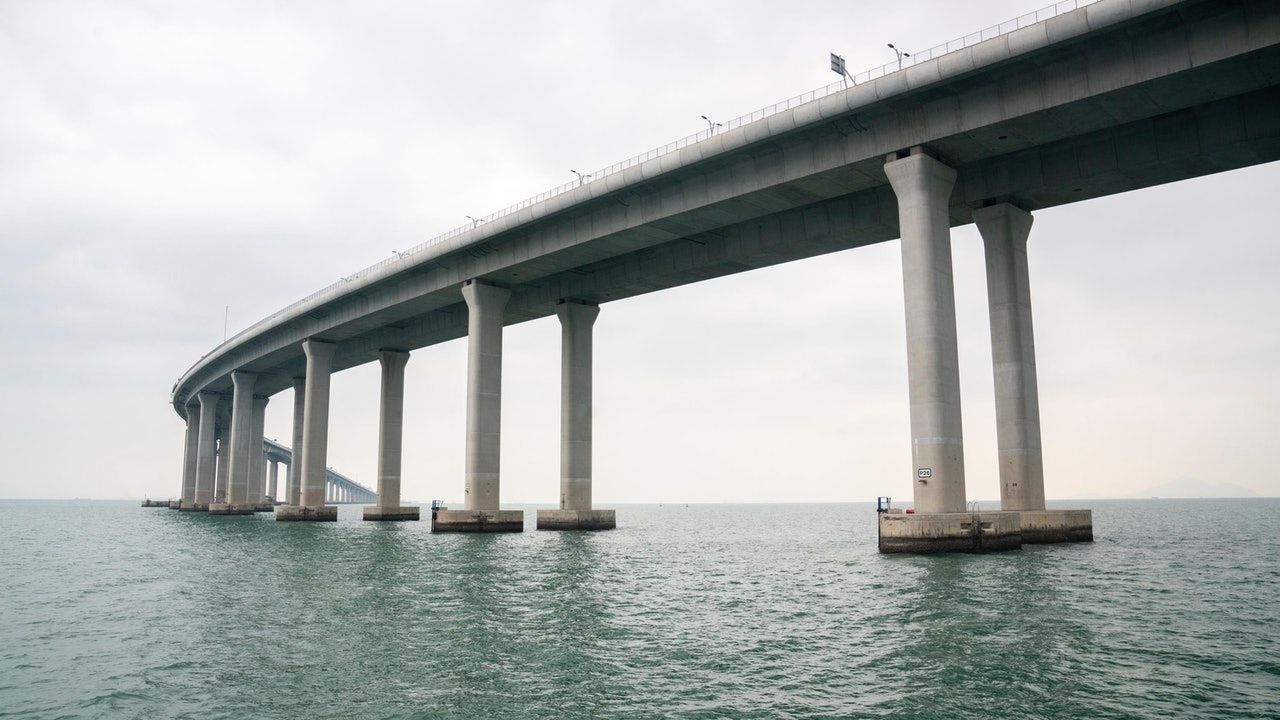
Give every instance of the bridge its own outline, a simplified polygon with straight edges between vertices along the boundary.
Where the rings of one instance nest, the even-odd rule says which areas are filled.
[[[262,438],[262,460],[251,469],[247,489],[247,505],[251,506],[254,512],[269,512],[284,502],[278,498],[279,478],[279,466],[284,465],[291,470],[293,466],[292,449],[270,438]],[[377,503],[377,493],[331,468],[326,468],[324,500],[329,504]],[[226,503],[227,485],[230,469],[229,453],[231,445],[229,441],[219,442],[213,460],[215,464],[211,503]],[[181,501],[153,501],[149,499],[143,503],[144,507],[169,507],[173,509],[209,511],[208,505],[200,506],[190,503],[183,505]]]
[[[333,504],[377,503],[377,494],[372,490],[331,468],[326,469],[326,502]],[[291,469],[293,463],[292,451],[289,447],[269,438],[264,438],[264,452],[266,460],[270,465],[268,475],[269,481],[267,490],[265,494],[267,499],[277,503],[281,502],[277,493],[279,487],[278,480],[280,464]]]
[[[261,434],[260,405],[277,392],[294,391],[293,447],[301,448],[278,519],[332,520],[325,492],[330,375],[375,360],[382,368],[377,504],[365,509],[366,519],[418,518],[418,510],[399,503],[404,368],[413,350],[466,336],[468,351],[464,508],[439,512],[437,531],[522,530],[523,514],[500,508],[501,376],[503,327],[554,314],[560,319],[562,397],[559,509],[538,511],[537,528],[613,528],[614,514],[591,503],[592,329],[603,306],[611,301],[771,265],[901,238],[906,315],[914,512],[881,514],[881,550],[973,549],[1093,537],[1090,511],[1047,511],[1045,506],[1027,256],[1033,214],[1048,208],[1273,161],[1280,153],[1280,6],[1275,0],[1069,0],[730,121],[617,164],[473,222],[358,272],[257,322],[200,358],[172,387],[171,403],[186,425],[182,504],[229,514],[248,506],[249,450]],[[975,222],[984,240],[996,388],[1001,511],[979,514],[967,510],[949,228]],[[217,440],[229,432],[231,476],[225,502],[211,502]]]

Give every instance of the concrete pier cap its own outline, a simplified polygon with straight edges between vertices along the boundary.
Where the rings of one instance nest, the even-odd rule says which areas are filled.
[[[435,514],[431,528],[433,532],[523,532],[524,528],[523,510],[497,510],[489,511],[464,509],[456,510],[440,509]]]
[[[945,552],[969,553],[1018,549],[1024,543],[1019,512],[999,511],[954,512],[912,514],[899,511],[879,512],[878,523],[878,535],[879,551],[883,553],[914,553],[919,554]]]

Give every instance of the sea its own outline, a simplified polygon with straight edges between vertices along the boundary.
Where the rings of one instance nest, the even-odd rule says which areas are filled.
[[[365,523],[357,506],[341,506],[337,524],[277,523],[271,515],[220,517],[141,507],[139,501],[0,501],[0,718],[1106,718],[1280,718],[1280,499],[1152,500],[1069,502],[1094,509],[1095,541],[981,555],[890,556],[878,554],[872,504],[619,505],[613,532],[536,532],[533,506],[526,506],[526,533],[485,535],[431,534],[429,522]]]

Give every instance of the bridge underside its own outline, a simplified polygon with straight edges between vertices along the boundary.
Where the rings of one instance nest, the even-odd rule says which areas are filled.
[[[949,208],[951,226],[971,224],[973,210],[991,202],[1007,202],[1032,211],[1280,160],[1280,88],[1271,87],[1061,140],[958,164],[959,175]],[[541,274],[533,265],[550,266],[546,258],[517,265],[490,278],[513,287],[504,322],[514,324],[553,315],[559,298],[571,297],[598,304],[782,263],[897,239],[899,234],[896,198],[888,184],[878,184],[740,221],[631,249],[601,260],[580,264],[570,251],[557,265],[573,265],[570,269]],[[380,348],[395,347],[410,350],[467,336],[467,311],[454,288],[431,294],[326,334],[340,343],[334,367],[350,367],[374,361]],[[850,175],[847,186],[863,185],[853,177],[874,175],[885,161],[878,157],[844,171],[831,171],[830,176]],[[253,369],[288,378],[302,373],[306,365],[300,357]],[[965,156],[967,138],[929,144],[944,161]],[[1272,67],[1280,78],[1280,56],[1272,52]],[[831,185],[842,184],[835,178],[823,178]]]
[[[1030,211],[1280,160],[1280,45],[1270,44],[1210,62],[1140,82],[1125,82],[1124,75],[1153,62],[1189,62],[1180,56],[1215,38],[1225,44],[1249,24],[1242,18],[1199,17],[1225,7],[1209,1],[1120,26],[1085,46],[1053,47],[1008,61],[1006,65],[897,95],[863,109],[750,148],[749,158],[709,159],[697,165],[697,175],[675,173],[639,190],[614,192],[517,231],[501,234],[405,270],[383,291],[354,294],[340,305],[318,309],[296,323],[298,341],[281,340],[243,367],[262,374],[260,387],[268,394],[282,390],[306,365],[296,343],[308,335],[338,343],[334,371],[374,361],[380,348],[415,349],[465,336],[467,312],[458,287],[473,276],[513,289],[502,321],[512,324],[551,315],[562,297],[602,303],[789,261],[899,238],[896,203],[883,169],[885,155],[920,143],[960,173],[948,208],[952,226],[972,223],[972,211],[985,204],[1008,202]],[[229,381],[213,380],[208,389],[228,392]],[[1082,99],[1055,103],[1055,95]],[[1113,91],[1093,86],[1114,81]],[[859,158],[842,163],[856,147]],[[1018,103],[1042,109],[1021,112]]]

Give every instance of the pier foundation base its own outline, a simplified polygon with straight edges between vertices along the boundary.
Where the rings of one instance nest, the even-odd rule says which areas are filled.
[[[169,501],[168,505],[169,509],[177,510],[181,508],[181,501],[179,500]]]
[[[395,507],[365,506],[363,510],[363,520],[370,521],[420,521],[420,509],[415,506],[399,506]]]
[[[307,506],[283,505],[275,508],[276,521],[306,521],[333,522],[337,521],[338,507],[329,505],[321,506]]]
[[[470,510],[439,510],[433,515],[432,532],[522,532],[524,528],[523,511],[513,510],[490,512]]]
[[[210,515],[252,515],[255,511],[255,506],[251,505],[235,505],[227,503],[211,503],[207,510]]]
[[[1022,537],[1022,541],[1027,544],[1077,542],[1093,542],[1093,531],[1091,510],[1085,509],[1065,510],[1061,508],[1035,511],[1024,510],[1019,512]]]
[[[547,509],[538,509],[536,517],[536,526],[538,530],[599,530],[616,528],[615,510],[609,509],[575,510]]]
[[[209,509],[209,505],[204,503],[185,503],[179,502],[179,506],[178,509],[183,512],[207,512]]]
[[[947,513],[905,513],[892,511],[880,513],[878,517],[880,553],[982,552],[1017,549],[1023,544],[1019,512],[992,511]]]

